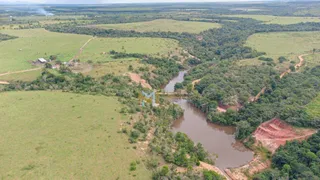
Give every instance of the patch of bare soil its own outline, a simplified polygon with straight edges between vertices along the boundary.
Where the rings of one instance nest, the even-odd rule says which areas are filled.
[[[5,85],[11,84],[9,82],[5,81],[0,81],[0,84]]]
[[[276,118],[269,121],[262,123],[256,130],[253,134],[253,135],[258,143],[259,142],[266,148],[271,152],[274,153],[281,145],[285,145],[287,141],[298,140],[304,140],[313,135],[316,131],[312,129],[293,128],[292,126],[281,120]]]
[[[269,160],[265,161],[262,157],[258,155],[251,161],[247,164],[243,166],[237,168],[227,169],[225,171],[228,176],[233,180],[247,180],[249,175],[250,177],[256,173],[260,172],[265,169],[269,167],[271,163]]]
[[[152,88],[148,82],[140,77],[141,76],[135,73],[127,73],[127,74],[133,82],[138,83],[136,84],[141,84],[141,86],[145,88],[152,89]]]
[[[260,125],[253,134],[256,140],[255,146],[262,146],[269,150],[273,154],[281,145],[285,145],[287,141],[299,140],[304,140],[316,133],[316,130],[310,129],[295,128],[283,121],[275,118]],[[237,168],[226,169],[225,171],[230,178],[234,180],[247,180],[249,175],[250,176],[262,171],[270,166],[271,164],[270,160],[265,160],[262,156],[258,154],[252,161],[245,165]]]
[[[194,80],[192,83],[193,88],[194,90],[195,85],[199,83],[201,80],[202,79],[196,79],[198,80]]]
[[[73,63],[71,67],[69,68],[73,71],[71,72],[78,73],[86,73],[90,72],[93,68],[91,64],[85,63]]]
[[[242,106],[242,105],[238,103],[237,105],[232,105],[234,106],[228,105],[224,105],[221,103],[219,103],[217,109],[218,112],[223,113],[227,112],[228,109],[233,109],[231,110],[238,111]]]

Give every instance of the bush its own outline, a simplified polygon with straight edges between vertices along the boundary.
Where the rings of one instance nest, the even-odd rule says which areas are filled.
[[[136,164],[137,166],[136,162],[131,162],[130,165],[130,171],[135,171],[136,169]]]
[[[263,61],[272,62],[274,60],[272,58],[264,57],[259,57],[258,59]]]
[[[203,175],[204,175],[204,179],[207,180],[224,180],[225,178],[213,171],[204,170]]]
[[[278,58],[279,62],[280,63],[282,63],[288,60],[283,56],[282,56]]]

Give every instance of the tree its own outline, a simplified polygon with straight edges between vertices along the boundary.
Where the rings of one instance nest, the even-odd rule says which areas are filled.
[[[57,59],[57,55],[50,55],[49,59],[52,61],[56,60]]]
[[[294,65],[290,65],[290,67],[289,67],[292,72],[295,72],[296,70],[295,66]]]
[[[45,63],[45,68],[50,69],[52,69],[52,65],[49,63]]]

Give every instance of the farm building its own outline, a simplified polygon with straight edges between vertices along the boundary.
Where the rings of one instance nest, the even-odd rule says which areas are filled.
[[[42,58],[38,58],[38,61],[41,63],[47,63],[48,61],[46,59]]]

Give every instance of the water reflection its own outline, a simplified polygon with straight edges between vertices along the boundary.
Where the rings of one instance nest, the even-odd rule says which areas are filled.
[[[206,150],[211,153],[217,154],[216,165],[223,169],[229,167],[237,167],[242,165],[248,162],[253,159],[253,152],[245,148],[241,142],[235,140],[235,128],[228,126],[222,126],[215,124],[207,122],[205,114],[200,111],[187,102],[187,100],[183,99],[172,99],[170,100],[181,106],[182,109],[184,109],[184,116],[174,122],[172,128],[174,132],[182,132],[187,134],[195,143],[199,142],[202,143]]]

